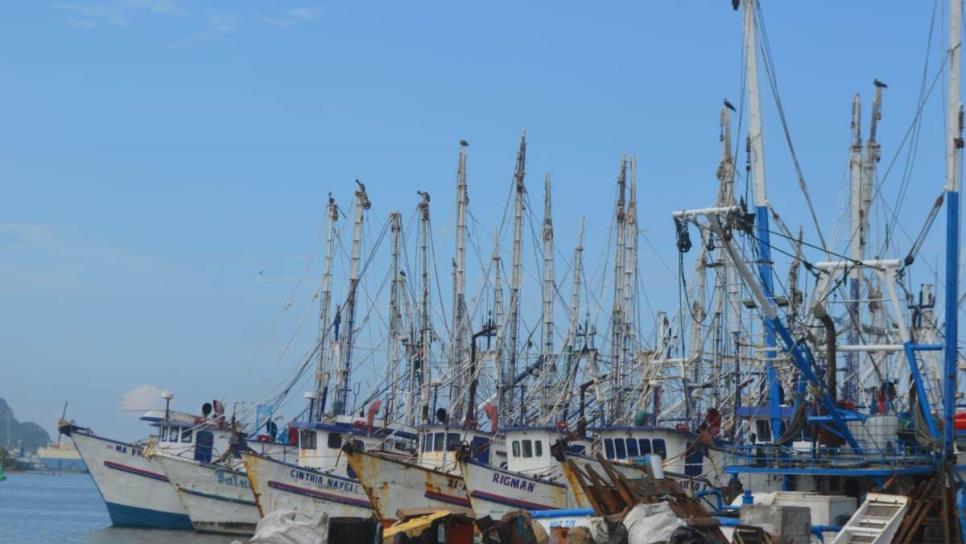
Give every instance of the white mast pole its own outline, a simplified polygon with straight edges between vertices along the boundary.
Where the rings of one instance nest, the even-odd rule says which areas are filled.
[[[509,355],[507,375],[507,389],[506,393],[509,401],[507,407],[511,406],[514,399],[514,384],[516,377],[516,368],[518,349],[519,315],[521,276],[522,244],[522,225],[524,205],[525,187],[524,183],[525,175],[526,149],[526,131],[522,132],[514,174],[515,186],[514,229],[512,264],[510,312],[510,322]],[[513,412],[507,409],[507,414],[511,416],[511,422]]]
[[[468,199],[466,175],[466,150],[469,144],[461,139],[457,175],[456,209],[457,215],[456,248],[453,293],[451,363],[450,408],[454,422],[461,420],[461,404],[455,400],[469,383],[458,378],[465,371],[464,364],[467,355],[466,342],[468,334],[465,312],[465,243],[467,231],[467,214]],[[467,380],[473,380],[472,375]]]
[[[421,417],[424,422],[430,421],[431,417],[429,411],[431,380],[431,371],[429,361],[431,341],[430,312],[429,306],[430,294],[429,255],[429,202],[430,198],[428,193],[421,193],[422,201],[417,205],[419,217],[420,257],[421,271],[420,328],[420,332],[417,375],[420,388],[420,403]]]
[[[748,140],[752,173],[754,185],[754,202],[756,209],[756,235],[758,242],[760,263],[758,268],[764,290],[769,300],[773,300],[774,293],[769,224],[769,208],[766,189],[762,124],[757,63],[757,39],[756,18],[757,0],[744,0],[743,25],[745,62],[746,68],[746,85],[749,108],[749,129]],[[778,352],[770,348],[766,353],[766,375],[769,388],[768,403],[771,435],[776,438],[782,434],[782,423],[779,399],[781,389],[774,363]],[[766,347],[771,348],[776,346],[775,334],[765,325],[764,338]]]
[[[316,390],[319,396],[314,402],[313,412],[311,416],[313,421],[320,421],[324,411],[325,390],[328,388],[329,376],[330,353],[326,348],[329,326],[329,315],[331,303],[331,287],[334,250],[335,225],[339,216],[339,209],[330,192],[326,211],[327,218],[326,251],[320,303],[320,322],[319,355],[316,373]]]
[[[863,188],[861,118],[861,103],[859,94],[853,96],[851,125],[852,131],[852,142],[850,150],[850,256],[854,261],[862,261],[864,257],[865,231],[863,217]],[[848,331],[848,343],[854,345],[859,344],[859,331],[861,320],[861,306],[859,302],[862,287],[863,271],[860,266],[854,266],[850,275],[850,300],[848,307],[850,317]],[[846,358],[845,379],[843,385],[843,397],[858,402],[858,353],[847,353]]]
[[[391,282],[388,345],[388,372],[389,387],[387,405],[384,413],[386,423],[390,422],[395,414],[398,386],[398,370],[400,357],[399,343],[402,333],[401,327],[400,296],[402,291],[400,271],[399,267],[401,222],[401,214],[393,211],[390,215],[391,249]]]
[[[543,274],[543,342],[541,372],[541,384],[542,410],[545,417],[552,415],[556,392],[552,390],[555,386],[554,380],[555,374],[555,365],[553,353],[553,318],[555,287],[554,271],[552,205],[551,199],[552,191],[551,177],[549,173],[545,177],[545,186],[543,235],[544,251]]]
[[[621,402],[623,381],[623,342],[624,336],[623,287],[626,280],[624,276],[624,267],[626,263],[625,243],[626,227],[626,212],[625,205],[627,165],[626,157],[622,156],[618,178],[618,196],[615,208],[615,233],[614,292],[612,306],[612,339],[611,346],[612,368],[611,411],[609,420],[613,422],[620,418],[622,406]]]
[[[358,187],[355,193],[354,219],[349,291],[346,305],[347,319],[341,363],[337,373],[336,398],[335,415],[342,415],[348,412],[349,377],[351,370],[351,355],[354,337],[355,316],[360,270],[363,217],[364,211],[369,209],[371,205],[363,184],[356,179]]]

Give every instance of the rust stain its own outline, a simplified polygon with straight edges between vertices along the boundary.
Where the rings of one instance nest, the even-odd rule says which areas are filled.
[[[243,463],[246,470],[246,474],[250,484],[249,487],[254,497],[256,505],[260,518],[265,516],[261,503],[261,494],[256,490],[260,489],[261,482],[258,470],[258,458],[251,456],[247,454],[243,454]]]

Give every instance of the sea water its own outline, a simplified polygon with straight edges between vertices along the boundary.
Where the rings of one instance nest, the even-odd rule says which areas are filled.
[[[189,531],[170,531],[118,528],[111,527],[106,508],[90,476],[85,474],[8,473],[6,481],[0,482],[0,544],[186,544],[227,544],[238,538],[199,534]]]

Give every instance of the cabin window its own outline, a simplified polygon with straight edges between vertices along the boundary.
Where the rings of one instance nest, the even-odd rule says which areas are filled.
[[[639,457],[639,452],[637,440],[629,437],[626,441],[628,457]]]
[[[568,447],[568,451],[577,454],[584,454],[586,450],[585,446],[583,445],[569,445]]]
[[[703,455],[702,451],[696,449],[686,456],[685,461],[685,475],[695,477],[701,475],[703,471]]]
[[[648,455],[652,453],[651,442],[649,439],[642,438],[638,440],[640,451],[640,455]]]
[[[166,442],[168,438],[168,427],[163,426],[160,428],[160,432],[159,441],[162,442]]]
[[[532,440],[522,440],[523,458],[529,458],[533,457]]]
[[[422,450],[425,452],[432,451],[432,444],[433,438],[432,434],[427,434],[423,436]]]
[[[168,435],[168,441],[174,443],[178,443],[179,427],[170,427]]]
[[[756,422],[757,438],[759,442],[771,442],[771,437],[770,428],[768,420],[757,420]]]
[[[461,442],[459,433],[448,433],[446,443],[446,451],[453,451],[459,448]]]
[[[617,459],[626,459],[626,454],[625,441],[619,438],[614,440],[615,451]]]
[[[181,443],[192,443],[192,438],[193,432],[190,427],[183,427],[181,431]]]
[[[609,438],[604,440],[605,451],[605,455],[607,459],[614,459],[614,447],[612,439]]]
[[[301,430],[299,434],[300,446],[303,449],[314,450],[317,448],[316,435],[315,431],[309,430]]]
[[[444,443],[445,433],[434,433],[434,444],[433,451],[444,451]]]
[[[342,438],[341,434],[335,433],[329,433],[327,437],[327,444],[330,449],[337,449],[341,448],[342,444]]]
[[[543,453],[542,446],[542,440],[536,440],[534,442],[535,456],[538,457],[542,457]]]
[[[666,459],[667,455],[666,444],[664,439],[653,439],[653,453],[660,456],[662,459]]]
[[[520,445],[519,441],[513,441],[512,444],[512,456],[515,457],[520,457]]]

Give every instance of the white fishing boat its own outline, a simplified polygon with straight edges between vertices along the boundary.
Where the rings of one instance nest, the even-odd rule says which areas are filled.
[[[457,459],[457,452],[464,444],[469,445],[470,456],[480,463],[500,464],[501,456],[493,446],[492,435],[486,432],[451,427],[443,425],[426,425],[419,430],[421,438],[418,458],[411,459],[383,450],[364,451],[351,446],[344,449],[350,465],[358,476],[378,518],[386,524],[396,520],[398,511],[411,508],[470,509],[471,505]]]
[[[204,462],[196,459],[173,455],[154,445],[149,446],[145,453],[151,460],[157,462],[171,483],[195,530],[201,532],[252,535],[260,518],[241,456],[242,450],[273,457],[283,461],[297,458],[295,447],[266,441],[250,441],[244,448],[240,447],[233,453],[215,463]]]
[[[105,503],[113,525],[127,527],[141,527],[165,529],[192,529],[191,520],[159,462],[145,455],[147,442],[124,442],[98,435],[92,430],[63,421],[59,426],[59,431],[70,437],[87,467]],[[231,432],[220,414],[213,419],[165,409],[148,411],[140,418],[158,429],[158,434],[150,438],[158,449],[169,454],[209,462],[228,449]]]
[[[415,440],[415,433],[401,428],[383,428],[380,423],[350,416],[338,416],[331,422],[293,422],[292,427],[299,430],[299,447],[297,459],[287,460],[276,456],[247,452],[243,454],[247,475],[259,513],[263,516],[278,510],[289,510],[307,518],[326,513],[331,517],[371,517],[373,513],[368,497],[347,462],[347,457],[342,451],[344,441],[350,440],[359,448],[375,448],[387,443],[402,446]]]

